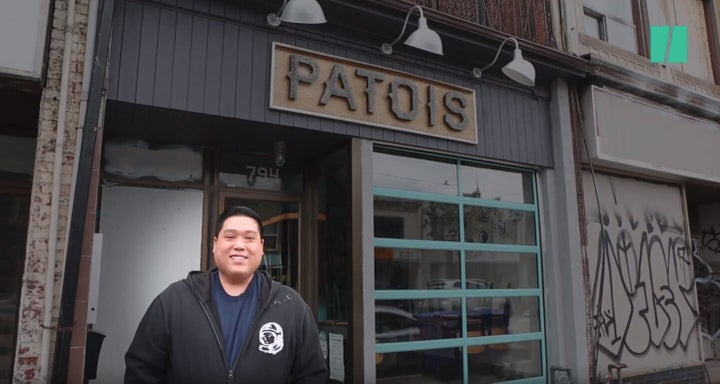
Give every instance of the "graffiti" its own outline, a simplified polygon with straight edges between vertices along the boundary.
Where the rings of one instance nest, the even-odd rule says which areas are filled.
[[[714,226],[710,226],[709,229],[703,231],[702,236],[702,242],[703,248],[712,252],[716,253],[720,253],[720,232],[717,231]]]
[[[620,360],[625,353],[636,356],[646,355],[651,348],[671,350],[678,348],[685,350],[698,322],[698,312],[693,299],[692,256],[686,248],[685,231],[681,220],[672,218],[654,210],[646,209],[643,215],[634,215],[629,209],[621,210],[615,199],[616,212],[590,212],[588,229],[590,237],[597,236],[597,256],[592,283],[593,325],[596,331],[599,350],[614,360]]]

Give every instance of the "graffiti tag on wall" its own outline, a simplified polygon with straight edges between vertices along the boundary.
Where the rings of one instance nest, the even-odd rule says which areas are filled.
[[[694,287],[691,254],[686,247],[686,232],[683,225],[681,209],[665,209],[659,204],[643,203],[641,199],[629,202],[617,194],[610,180],[611,200],[602,205],[600,212],[590,204],[586,212],[588,219],[587,227],[589,241],[593,241],[595,254],[591,255],[592,319],[594,329],[597,333],[597,347],[607,358],[617,361],[627,361],[630,356],[640,358],[652,350],[660,353],[687,349],[692,340],[698,319],[698,313],[694,299]],[[677,202],[667,202],[671,206]]]

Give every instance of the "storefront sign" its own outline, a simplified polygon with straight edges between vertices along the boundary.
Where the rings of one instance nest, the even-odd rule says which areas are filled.
[[[273,43],[273,69],[271,83],[270,108],[285,110],[378,126],[465,142],[477,143],[475,90],[460,87],[381,67],[362,63],[281,44]]]

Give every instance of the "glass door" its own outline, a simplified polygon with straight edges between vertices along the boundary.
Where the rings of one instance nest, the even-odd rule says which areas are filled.
[[[221,197],[220,212],[232,206],[246,206],[259,213],[263,221],[264,255],[260,268],[269,271],[273,279],[298,290],[298,276],[300,249],[299,237],[300,209],[299,201],[284,197],[278,197],[278,199],[256,198],[228,194]]]

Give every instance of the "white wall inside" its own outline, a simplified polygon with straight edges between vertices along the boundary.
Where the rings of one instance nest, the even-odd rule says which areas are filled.
[[[152,300],[171,283],[186,277],[188,271],[200,269],[203,210],[203,196],[201,191],[191,190],[172,190],[129,187],[103,187],[99,229],[103,234],[103,250],[100,277],[97,322],[93,329],[105,335],[98,364],[97,383],[122,383],[125,368],[124,355],[128,348],[141,318]]]
[[[45,32],[48,24],[47,15],[49,4],[49,0],[2,0],[0,4],[0,52],[5,53],[0,56],[0,72],[3,72],[39,78],[42,66],[43,52],[45,45]]]
[[[686,248],[687,237],[681,192],[679,187],[596,173],[598,200],[596,196],[591,174],[583,172],[587,238],[587,253],[589,262],[592,305],[592,325],[597,332],[598,358],[598,369],[603,372],[611,361],[627,363],[629,372],[674,366],[701,361],[696,299],[691,254]]]

